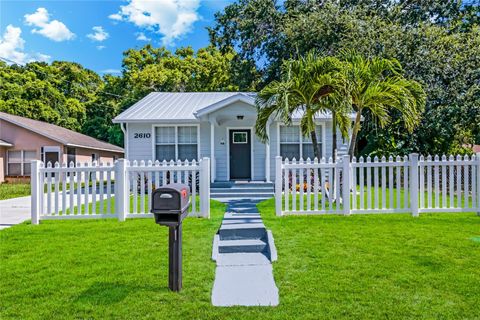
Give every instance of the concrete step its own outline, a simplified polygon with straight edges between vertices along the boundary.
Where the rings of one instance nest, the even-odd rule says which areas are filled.
[[[227,253],[223,254],[219,254],[216,261],[218,266],[239,266],[260,265],[267,265],[271,264],[269,257],[263,253]]]
[[[255,193],[259,192],[264,193],[274,193],[274,189],[270,187],[262,187],[260,188],[211,188],[210,190],[211,194],[214,193]]]
[[[266,236],[266,230],[264,224],[260,222],[254,223],[242,223],[238,224],[232,223],[222,224],[219,230],[220,240],[237,240],[260,239],[264,239]]]
[[[270,198],[274,196],[274,193],[246,193],[240,193],[242,194],[236,193],[223,193],[218,192],[216,193],[212,193],[210,194],[211,198],[230,198],[234,199],[238,198],[239,199],[243,199],[248,198],[246,199],[255,198],[266,198],[266,199]]]
[[[243,183],[227,182],[213,182],[215,183],[211,183],[210,187],[213,188],[253,188],[257,187],[262,188],[273,188],[274,184],[273,183],[259,182],[247,182]]]
[[[250,239],[246,240],[219,240],[218,245],[218,253],[247,253],[258,252],[256,253],[266,252],[267,248],[267,243],[259,239]]]

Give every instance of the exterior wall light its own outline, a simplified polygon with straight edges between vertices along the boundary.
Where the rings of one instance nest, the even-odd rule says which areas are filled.
[[[237,119],[239,120],[243,120],[244,119],[244,115],[237,115]]]

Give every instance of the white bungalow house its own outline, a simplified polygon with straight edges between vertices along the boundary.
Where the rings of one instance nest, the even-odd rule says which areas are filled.
[[[149,94],[114,119],[114,123],[119,123],[125,135],[125,155],[127,159],[140,161],[157,160],[189,160],[210,157],[212,169],[211,174],[212,182],[216,181],[245,180],[270,182],[274,177],[275,157],[279,155],[290,158],[313,158],[313,147],[309,138],[301,135],[298,124],[299,118],[294,116],[294,124],[288,127],[273,118],[269,124],[269,142],[265,145],[256,136],[254,130],[257,114],[255,103],[255,93],[235,92],[195,92],[175,93],[159,92]],[[319,114],[317,118],[319,143],[322,155],[327,158],[332,156],[331,146],[332,140],[332,123],[330,114]],[[338,155],[347,153],[347,145],[338,133]]]

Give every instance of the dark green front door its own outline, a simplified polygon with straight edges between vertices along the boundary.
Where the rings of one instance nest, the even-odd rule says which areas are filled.
[[[229,131],[229,145],[230,153],[229,157],[230,165],[230,179],[235,180],[251,180],[251,131],[247,129],[237,129]]]

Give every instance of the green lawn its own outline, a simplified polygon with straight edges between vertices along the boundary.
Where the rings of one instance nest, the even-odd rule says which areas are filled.
[[[274,217],[274,199],[259,204],[265,224],[273,231],[279,258],[273,265],[275,279],[280,291],[280,305],[274,308],[264,307],[215,308],[209,303],[214,277],[215,263],[211,261],[211,247],[213,236],[220,224],[224,206],[212,200],[211,220],[187,218],[184,225],[184,290],[178,294],[167,290],[167,228],[155,225],[151,219],[130,219],[123,223],[114,220],[42,221],[38,227],[27,223],[0,231],[0,319],[67,319],[78,318],[101,319],[107,318],[124,319],[150,318],[155,319],[259,319],[392,318],[396,319],[417,318],[480,319],[480,292],[477,287],[480,282],[480,218],[474,214],[423,214],[418,218],[412,218],[409,214],[340,216],[300,216]]]
[[[30,195],[31,191],[31,187],[29,183],[0,183],[0,200],[2,200],[19,197],[28,196]]]

